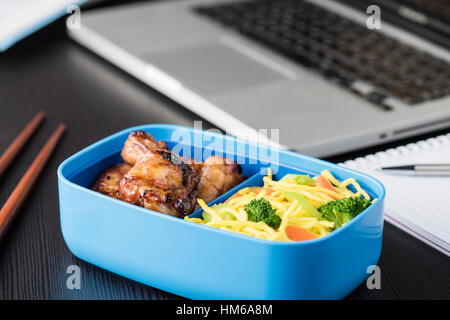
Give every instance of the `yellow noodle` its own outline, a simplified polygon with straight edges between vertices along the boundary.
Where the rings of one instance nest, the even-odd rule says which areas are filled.
[[[302,208],[297,200],[289,200],[284,193],[288,191],[297,193],[305,198],[313,207],[317,208],[326,203],[333,200],[348,197],[361,195],[365,198],[370,200],[370,197],[352,177],[341,182],[334,177],[328,170],[324,170],[321,174],[334,186],[334,191],[321,187],[300,185],[296,183],[285,180],[277,181],[272,180],[272,170],[268,169],[267,176],[263,178],[264,185],[258,193],[252,192],[252,188],[244,188],[239,191],[239,195],[227,201],[225,206],[218,209],[209,208],[203,200],[198,199],[198,203],[204,211],[210,215],[208,222],[202,219],[185,217],[185,219],[194,222],[242,234],[259,238],[277,241],[291,241],[287,236],[285,230],[288,225],[304,228],[318,237],[326,235],[334,229],[334,223],[326,220],[319,220],[315,217],[311,216],[308,211]],[[281,219],[281,223],[279,228],[275,230],[262,222],[249,222],[245,207],[252,199],[264,198],[269,202]],[[357,192],[355,193],[348,189],[349,184],[353,186]],[[232,220],[224,219],[231,214],[236,218]]]

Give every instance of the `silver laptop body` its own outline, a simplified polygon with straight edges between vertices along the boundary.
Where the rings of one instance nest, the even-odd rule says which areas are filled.
[[[393,109],[388,112],[376,107],[371,103],[263,45],[197,14],[192,8],[199,5],[214,5],[220,1],[194,0],[139,3],[86,12],[81,14],[81,28],[68,29],[70,37],[99,55],[220,128],[248,140],[248,128],[269,129],[268,137],[273,139],[281,145],[312,156],[327,156],[402,138],[450,126],[450,96],[411,106],[394,99],[390,103]],[[450,62],[450,53],[444,48],[382,21],[381,32]],[[313,2],[361,24],[366,25],[367,16],[349,7],[330,0],[317,0]],[[354,83],[356,90],[369,90],[366,83]],[[279,129],[279,137],[270,134],[270,129]]]

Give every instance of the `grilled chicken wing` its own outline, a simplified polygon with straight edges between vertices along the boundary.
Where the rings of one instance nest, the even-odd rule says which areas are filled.
[[[198,197],[208,203],[240,183],[245,179],[242,175],[242,167],[231,159],[217,156],[211,156],[204,162],[192,165],[200,172],[200,181],[197,187],[198,193]]]
[[[181,218],[195,210],[197,196],[207,202],[211,201],[232,188],[244,180],[241,166],[230,159],[217,156],[212,156],[204,162],[196,163],[192,160],[186,160],[169,151],[164,141],[157,141],[149,134],[142,131],[131,132],[125,143],[121,155],[126,163],[116,165],[106,170],[99,176],[92,189],[109,196],[153,210]]]
[[[131,165],[123,163],[117,164],[103,171],[98,178],[94,184],[92,190],[99,192],[108,196],[120,199],[119,192],[119,181],[132,167]]]
[[[120,181],[120,195],[122,200],[153,210],[177,217],[182,217],[192,212],[195,206],[197,194],[196,188],[199,181],[198,173],[184,162],[180,157],[167,150],[156,149],[147,151],[145,155]]]
[[[144,157],[147,152],[152,150],[159,149],[167,149],[165,142],[161,141],[157,141],[149,134],[145,132],[141,131],[131,132],[125,143],[121,153],[121,155],[124,161],[134,166],[138,161]]]

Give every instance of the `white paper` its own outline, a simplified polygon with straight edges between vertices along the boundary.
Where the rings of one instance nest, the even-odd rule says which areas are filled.
[[[450,163],[450,132],[449,134],[388,150],[346,162],[341,165],[370,174],[381,181],[386,189],[386,196],[385,213],[385,219],[450,256],[450,176],[440,177],[406,176],[382,173],[377,169],[384,167],[413,164]]]
[[[13,44],[29,34],[30,33],[35,31],[41,27],[53,21],[66,13],[67,8],[73,4],[80,3],[83,1],[63,0],[0,0],[0,51],[5,50]]]

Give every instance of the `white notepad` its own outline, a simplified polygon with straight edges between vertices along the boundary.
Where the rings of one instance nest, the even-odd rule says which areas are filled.
[[[4,51],[17,42],[35,31],[48,24],[67,13],[72,13],[69,10],[71,5],[84,3],[87,0],[0,0],[0,52]]]
[[[450,133],[444,135],[370,155],[343,163],[341,165],[370,174],[380,180],[384,185],[386,189],[385,219],[391,223],[444,253],[450,256],[450,176],[442,177],[405,176],[382,173],[377,170],[381,167],[414,164],[443,163],[450,163]]]

